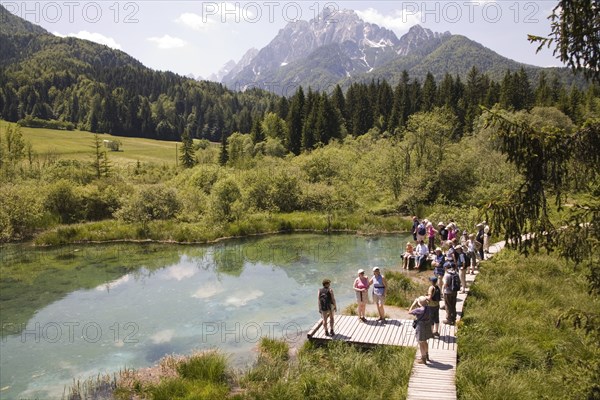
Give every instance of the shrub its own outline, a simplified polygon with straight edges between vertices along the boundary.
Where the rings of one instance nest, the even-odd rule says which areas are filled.
[[[31,235],[36,227],[40,226],[43,220],[44,212],[43,202],[39,194],[39,187],[35,186],[23,185],[2,184],[0,187],[0,220],[0,242],[23,239]]]
[[[126,199],[123,205],[115,214],[116,217],[128,222],[140,222],[144,223],[153,220],[166,220],[174,217],[181,207],[176,191],[172,188],[168,188],[162,185],[152,185],[135,192],[133,195]]]
[[[73,182],[63,179],[62,179],[50,186],[44,200],[44,206],[46,210],[58,217],[60,222],[67,224],[77,222],[82,218],[84,210],[84,203],[80,194],[75,190],[75,185]]]
[[[236,182],[229,178],[227,178],[216,183],[213,189],[211,200],[212,200],[212,206],[213,218],[219,221],[230,221],[234,219],[234,210],[238,212],[238,208],[234,204],[239,201],[241,197],[241,192]]]

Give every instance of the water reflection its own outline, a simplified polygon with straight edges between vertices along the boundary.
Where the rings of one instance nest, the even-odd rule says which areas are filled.
[[[42,250],[16,246],[3,247],[0,280],[0,309],[2,313],[2,329],[0,383],[2,398],[32,397],[45,398],[61,397],[65,385],[74,380],[129,367],[147,367],[169,353],[189,353],[195,349],[222,348],[239,366],[252,360],[254,347],[262,335],[297,340],[317,319],[315,293],[324,275],[332,279],[340,305],[353,303],[352,283],[357,268],[375,264],[383,268],[398,265],[406,237],[392,236],[377,239],[352,236],[282,235],[222,243],[212,246],[135,245],[89,246]]]

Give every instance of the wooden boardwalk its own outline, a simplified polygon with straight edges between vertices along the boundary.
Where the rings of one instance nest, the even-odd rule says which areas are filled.
[[[457,361],[456,326],[440,323],[440,338],[429,339],[429,355],[431,362],[427,364],[420,364],[415,360],[408,386],[407,400],[457,400],[455,380]],[[379,322],[374,318],[368,318],[366,323],[359,321],[356,316],[335,315],[335,336],[326,336],[320,320],[309,331],[307,335],[309,340],[322,343],[331,340],[341,340],[354,344],[364,346],[372,346],[385,345],[418,347],[411,320],[397,319],[389,319],[384,323]],[[462,316],[462,312],[468,293],[468,288],[466,293],[457,295],[457,323]],[[490,245],[490,252],[486,258],[490,257],[504,248],[505,242],[501,242]],[[474,275],[466,275],[468,287],[474,282],[478,272]],[[445,310],[440,309],[440,321],[445,320]],[[421,357],[417,350],[417,358]]]
[[[311,341],[320,342],[325,342],[331,340],[342,340],[352,344],[364,346],[391,345],[396,346],[417,346],[414,330],[412,326],[413,320],[403,319],[387,319],[385,323],[378,322],[375,318],[367,318],[367,322],[362,322],[355,316],[349,316],[339,315],[335,317],[335,335],[331,336],[326,336],[322,325],[322,321],[317,322],[309,331],[307,335]],[[454,350],[456,344],[455,327],[453,326],[442,324],[439,338],[431,339],[429,344],[432,348],[444,350]]]

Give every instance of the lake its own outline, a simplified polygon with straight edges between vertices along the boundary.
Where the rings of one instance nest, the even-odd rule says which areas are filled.
[[[340,311],[355,300],[352,285],[357,269],[376,266],[397,269],[408,235],[369,237],[345,235],[290,234],[226,241],[211,245],[120,244],[110,245],[84,245],[47,249],[35,249],[21,245],[0,246],[0,313],[2,332],[0,348],[0,398],[5,399],[28,398],[61,398],[67,384],[101,374],[117,372],[121,369],[152,366],[166,354],[189,354],[196,350],[217,348],[230,355],[230,363],[241,368],[254,362],[256,345],[263,335],[300,343],[308,330],[319,318],[316,294],[323,278],[331,278]]]

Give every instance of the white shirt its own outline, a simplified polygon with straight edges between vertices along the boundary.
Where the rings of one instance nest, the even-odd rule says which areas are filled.
[[[421,244],[419,243],[416,248],[416,251],[417,255],[425,256],[426,255],[429,253],[428,246],[424,244]]]

